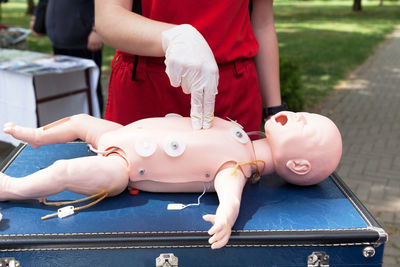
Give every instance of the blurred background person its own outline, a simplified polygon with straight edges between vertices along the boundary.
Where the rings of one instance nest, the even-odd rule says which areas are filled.
[[[32,17],[30,26],[33,33],[38,36],[48,36],[52,43],[53,50],[54,54],[71,56],[93,60],[99,68],[99,77],[96,91],[99,103],[100,113],[103,114],[103,98],[101,82],[102,51],[103,43],[101,36],[96,31],[94,24],[94,0],[39,0],[38,4]]]

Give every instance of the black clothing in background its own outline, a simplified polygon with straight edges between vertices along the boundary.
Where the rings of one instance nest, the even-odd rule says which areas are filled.
[[[40,0],[38,4],[35,9],[34,14],[36,18],[35,21],[35,25],[34,23],[33,29],[36,33],[45,34],[46,34],[46,19],[45,21],[46,16],[46,12],[48,0]]]
[[[90,51],[88,48],[88,39],[89,35],[92,31],[94,24],[94,0],[39,0],[35,13],[37,19],[33,28],[35,30],[36,24],[40,22],[39,16],[45,11],[45,31],[52,43],[54,54],[73,56],[93,60],[99,68],[100,72],[97,89],[96,91],[99,103],[100,113],[101,115],[103,112],[103,98],[101,82],[102,49],[95,51]]]

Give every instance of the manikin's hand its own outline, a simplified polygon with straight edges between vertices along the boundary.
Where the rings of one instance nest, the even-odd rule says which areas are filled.
[[[97,32],[93,31],[89,34],[88,38],[88,42],[87,47],[90,51],[97,51],[101,49],[103,44],[103,42],[102,38]]]
[[[183,24],[162,32],[162,45],[165,55],[166,72],[170,80],[171,85],[175,87],[181,86],[184,93],[191,94],[191,115],[193,128],[196,130],[203,128],[205,129],[210,128],[214,115],[215,96],[217,93],[217,88],[219,77],[218,67],[213,54],[208,44],[201,34],[193,27],[187,24]]]
[[[208,234],[212,236],[208,239],[210,244],[212,249],[217,249],[222,247],[226,245],[229,240],[231,233],[231,228],[228,223],[226,216],[221,216],[221,215],[217,213],[217,215],[208,214],[203,216],[204,220],[212,223],[214,225],[209,229]]]

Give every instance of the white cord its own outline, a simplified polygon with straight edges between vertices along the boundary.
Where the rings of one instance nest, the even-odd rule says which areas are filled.
[[[170,210],[181,210],[187,207],[192,206],[199,206],[200,204],[200,200],[202,196],[206,193],[206,186],[204,182],[203,185],[203,190],[202,194],[198,197],[197,202],[198,203],[193,203],[185,205],[180,203],[176,203],[168,204],[167,209]],[[208,189],[209,189],[211,185],[210,186],[210,182],[208,185]]]
[[[202,194],[198,197],[197,203],[193,203],[185,205],[184,204],[184,208],[191,206],[198,206],[200,205],[200,201],[201,197],[205,194],[206,190],[206,187],[204,182],[203,184],[203,190]]]

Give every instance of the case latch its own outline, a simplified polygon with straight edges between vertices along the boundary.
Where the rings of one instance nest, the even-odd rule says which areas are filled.
[[[329,255],[328,255],[324,252],[313,252],[312,254],[308,256],[308,258],[307,267],[329,267]]]
[[[160,254],[160,256],[156,258],[156,267],[178,267],[178,258],[172,253],[167,253],[163,254]]]
[[[20,263],[15,258],[11,257],[6,257],[4,258],[0,258],[0,267],[20,267]]]

